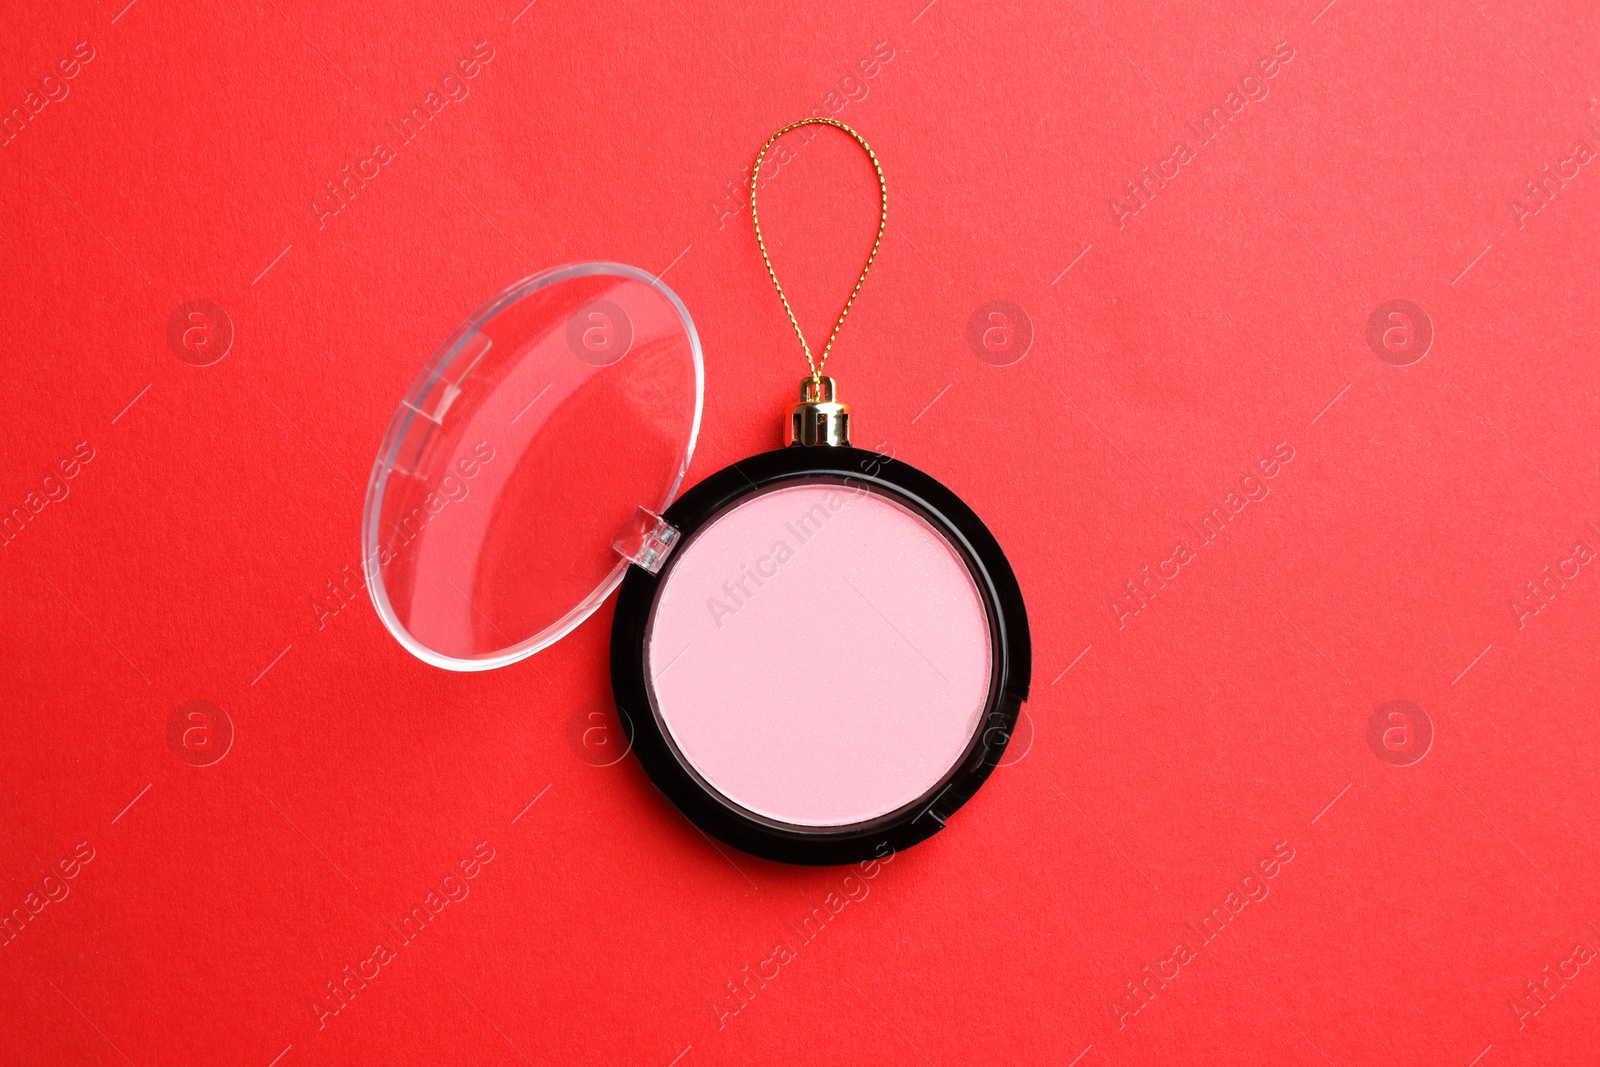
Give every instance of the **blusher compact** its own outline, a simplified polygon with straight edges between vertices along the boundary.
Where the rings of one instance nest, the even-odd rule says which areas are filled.
[[[520,281],[466,320],[417,379],[390,424],[371,476],[363,519],[364,567],[376,611],[396,640],[425,662],[460,672],[499,668],[529,657],[573,630],[618,588],[610,651],[613,693],[634,754],[660,791],[700,829],[748,853],[797,864],[845,864],[904,848],[937,832],[990,774],[1004,750],[1028,691],[1031,663],[1027,616],[1014,574],[988,528],[947,487],[897,459],[849,445],[850,411],[815,363],[786,419],[790,445],[736,462],[678,496],[700,430],[704,377],[699,341],[686,308],[658,278],[621,264],[590,263],[551,271]]]

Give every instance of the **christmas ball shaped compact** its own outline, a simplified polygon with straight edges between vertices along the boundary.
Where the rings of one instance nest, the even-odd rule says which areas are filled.
[[[619,265],[590,264],[532,277],[504,293],[460,328],[419,379],[394,419],[374,469],[364,517],[365,571],[381,619],[403,646],[430,663],[456,670],[484,670],[524,659],[576,627],[620,584],[611,638],[612,689],[636,757],[662,793],[701,829],[746,852],[790,863],[843,864],[905,848],[937,832],[986,779],[1004,751],[1028,688],[1031,665],[1027,618],[1016,579],[992,534],[950,490],[899,460],[850,446],[850,412],[822,371],[829,351],[878,251],[877,242],[820,358],[813,358],[769,262],[767,267],[811,367],[785,420],[790,445],[733,464],[676,497],[699,430],[703,376],[698,339],[683,304],[653,276]],[[878,160],[856,132],[833,120],[811,119],[774,133],[755,162],[788,130],[813,122],[840,127]]]

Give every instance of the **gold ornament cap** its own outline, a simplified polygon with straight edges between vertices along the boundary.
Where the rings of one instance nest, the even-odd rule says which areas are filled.
[[[792,407],[789,430],[789,446],[849,446],[851,406],[835,401],[835,379],[825,375],[808,376],[802,379],[799,392],[800,402]]]

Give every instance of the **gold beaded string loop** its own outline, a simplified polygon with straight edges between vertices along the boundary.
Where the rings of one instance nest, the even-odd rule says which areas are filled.
[[[824,366],[835,341],[879,251],[886,226],[888,203],[886,181],[877,157],[865,139],[847,124],[831,118],[811,117],[788,124],[775,132],[762,147],[755,160],[750,183],[750,206],[758,247],[770,278],[806,355],[812,381],[819,390]],[[878,228],[871,251],[849,297],[846,301],[820,357],[815,359],[772,264],[763,240],[757,209],[757,191],[761,166],[768,151],[777,140],[790,131],[809,124],[821,124],[835,127],[845,132],[863,148],[873,165],[879,185],[881,208]]]

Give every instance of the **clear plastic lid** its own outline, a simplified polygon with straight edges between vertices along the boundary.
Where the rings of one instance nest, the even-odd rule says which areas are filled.
[[[523,659],[558,640],[592,614],[621,581],[630,556],[649,555],[650,520],[674,500],[690,461],[702,416],[703,369],[698,336],[678,296],[650,274],[621,264],[591,263],[561,268],[520,281],[477,312],[445,343],[402,401],[380,449],[370,480],[363,519],[364,568],[375,608],[390,632],[413,654],[436,666],[463,671],[490,669]]]

